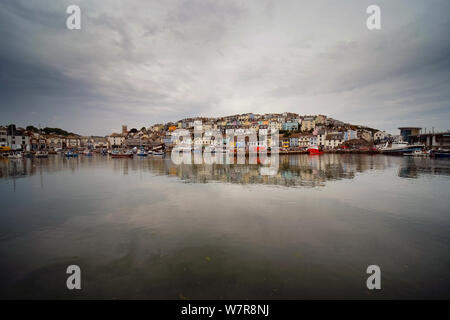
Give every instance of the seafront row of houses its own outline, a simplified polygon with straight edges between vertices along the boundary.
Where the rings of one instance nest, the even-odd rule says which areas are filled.
[[[449,142],[444,133],[437,137],[432,138],[431,133],[421,133],[419,128],[401,128],[400,135],[392,135],[382,131],[367,127],[350,124],[322,115],[311,115],[301,116],[295,113],[285,113],[277,114],[266,114],[262,115],[250,113],[217,118],[196,117],[163,124],[155,124],[147,128],[135,129],[128,130],[124,124],[120,133],[112,133],[106,136],[82,136],[74,134],[60,134],[56,132],[37,130],[29,130],[11,125],[0,127],[0,147],[7,147],[13,151],[17,150],[30,151],[79,148],[96,149],[107,149],[140,147],[148,149],[163,145],[166,150],[170,150],[174,145],[179,143],[179,129],[189,133],[191,145],[227,145],[233,133],[244,133],[257,132],[259,147],[273,147],[275,142],[271,141],[273,131],[278,133],[278,145],[281,149],[293,151],[315,146],[325,150],[333,150],[341,148],[364,149],[388,142],[409,142],[410,136],[421,142],[429,141],[430,145]],[[199,137],[194,136],[194,131],[199,128],[206,133]],[[207,134],[217,136],[217,132],[222,139],[213,139]],[[431,138],[422,138],[423,134],[430,136]],[[246,146],[255,142],[247,141]],[[238,142],[232,141],[237,146]]]

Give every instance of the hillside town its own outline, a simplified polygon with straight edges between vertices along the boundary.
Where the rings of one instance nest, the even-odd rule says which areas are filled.
[[[279,135],[278,146],[281,152],[301,152],[312,146],[316,146],[324,151],[350,150],[365,151],[376,151],[377,147],[390,143],[411,142],[412,137],[423,142],[422,136],[432,133],[422,132],[421,128],[400,128],[400,135],[394,135],[372,128],[347,123],[322,115],[299,115],[295,113],[286,112],[279,114],[257,114],[249,113],[217,118],[196,117],[163,124],[154,124],[149,127],[143,127],[139,130],[135,128],[128,130],[127,126],[123,125],[120,132],[114,132],[106,136],[83,136],[58,129],[46,128],[42,130],[31,126],[24,128],[17,127],[13,124],[0,127],[0,146],[3,150],[20,151],[49,151],[73,149],[103,150],[140,148],[148,150],[155,148],[161,148],[167,152],[171,150],[179,142],[177,133],[177,129],[184,129],[190,133],[193,145],[200,145],[204,147],[213,145],[217,147],[228,145],[231,132],[239,132],[245,134],[251,130],[258,133],[259,147],[271,149],[275,146],[270,138],[272,133],[277,129]],[[204,132],[220,133],[222,140],[212,138],[206,134],[200,137],[194,137],[194,128],[200,125]],[[449,144],[448,134],[428,141],[430,146],[443,144],[442,146]],[[233,141],[235,147],[240,147]],[[250,142],[245,142],[247,148]]]

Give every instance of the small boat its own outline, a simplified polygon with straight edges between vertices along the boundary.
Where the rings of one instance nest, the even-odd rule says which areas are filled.
[[[144,157],[148,156],[148,151],[147,153],[144,149],[141,149],[136,153],[137,155],[138,156]]]
[[[78,153],[70,151],[67,151],[65,154],[66,157],[78,157]]]
[[[448,152],[436,152],[435,154],[434,152],[434,157],[439,158],[450,158],[450,153]]]
[[[162,151],[154,151],[153,150],[152,155],[157,156],[163,156],[166,154]]]
[[[93,156],[93,155],[92,151],[91,151],[87,149],[88,150],[86,150],[82,153],[86,156]]]
[[[111,152],[111,157],[114,158],[133,158],[133,153],[131,152],[123,152],[116,150],[115,150]]]
[[[422,157],[426,157],[430,156],[430,151],[418,150],[414,150],[413,152],[409,153],[405,153],[402,155],[407,156],[411,156]]]
[[[311,147],[307,149],[308,154],[311,155],[319,155],[323,154],[323,150],[322,152],[317,146],[311,146]]]
[[[38,151],[35,153],[35,157],[38,158],[48,158],[48,154],[49,155],[47,152],[43,151]]]
[[[431,156],[437,158],[450,158],[450,150],[440,149],[436,150],[433,150],[430,155]]]
[[[24,158],[33,158],[33,153],[29,152],[24,153]]]

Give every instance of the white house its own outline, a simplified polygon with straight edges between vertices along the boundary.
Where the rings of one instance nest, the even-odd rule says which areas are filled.
[[[111,147],[119,147],[123,146],[125,140],[125,136],[115,133],[114,133],[109,136],[107,136],[108,146]]]
[[[334,134],[329,134],[326,136],[325,143],[325,147],[328,148],[335,148],[337,147],[344,142],[344,138],[342,133],[332,133]]]

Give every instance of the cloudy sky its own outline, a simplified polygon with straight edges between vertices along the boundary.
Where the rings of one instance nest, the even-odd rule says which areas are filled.
[[[303,114],[325,114],[347,122],[372,126],[395,133],[398,126],[413,125],[438,129],[450,129],[450,0],[370,0],[327,0],[244,0],[149,0],[105,1],[59,0],[0,0],[0,124],[9,124],[60,127],[82,134],[104,135],[119,130],[122,124],[139,128],[160,122],[174,121],[191,116],[219,116],[248,112],[262,113],[291,111]],[[370,32],[366,27],[366,9],[371,3],[381,6],[382,30]],[[72,4],[81,6],[82,30],[67,30],[66,25],[66,7]]]

